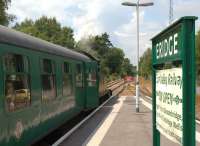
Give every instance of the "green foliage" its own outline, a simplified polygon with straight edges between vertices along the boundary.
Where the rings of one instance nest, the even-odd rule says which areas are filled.
[[[34,22],[32,20],[26,19],[20,24],[16,23],[14,27],[14,29],[16,29],[17,30],[25,33],[33,36],[37,36],[37,30],[34,26]]]
[[[42,39],[59,45],[73,49],[74,47],[75,41],[73,37],[73,31],[71,28],[67,27],[61,27],[61,24],[53,17],[54,18],[49,18],[45,16],[42,16],[42,17],[35,21],[35,22],[27,19],[22,22],[19,24],[17,23],[14,27],[14,29],[28,34],[33,36],[38,37]]]
[[[128,58],[124,58],[122,66],[123,70],[121,70],[121,72],[122,76],[131,75],[131,76],[135,76],[136,72],[136,67],[135,67],[131,64],[129,59]]]
[[[122,77],[126,75],[134,75],[134,69],[133,65],[131,65],[130,61],[128,58],[124,58],[124,53],[122,49],[114,47],[109,38],[109,35],[106,33],[101,34],[103,35],[91,36],[87,37],[89,38],[84,38],[79,41],[76,46],[78,49],[89,53],[91,54],[100,60],[100,67],[101,71],[107,78],[107,80],[113,80],[116,78]]]
[[[140,58],[139,67],[139,74],[144,77],[146,78],[146,79],[151,77],[152,69],[151,70],[152,62],[152,58],[151,56],[152,52],[150,48],[148,48]]]
[[[106,63],[106,58],[105,56],[108,50],[110,50],[110,48],[112,45],[109,39],[109,35],[107,33],[103,33],[105,34],[94,36],[90,36],[87,38],[82,38],[76,45],[76,49],[77,47],[78,51],[82,51],[86,52],[90,54],[99,60],[100,60],[100,67],[101,71],[104,75],[108,77],[110,73],[110,70]]]
[[[73,31],[71,28],[67,27],[63,27],[61,30],[60,36],[59,39],[59,43],[57,44],[60,44],[64,46],[66,46],[70,48],[74,48],[75,43]]]
[[[118,48],[112,47],[114,48],[110,48],[105,55],[105,64],[109,69],[111,74],[115,73],[120,74],[122,65],[123,63],[124,58],[124,54],[123,50],[122,50],[119,48]]]
[[[105,55],[109,49],[113,47],[113,46],[110,40],[109,39],[109,35],[106,33],[105,33],[100,36],[98,36],[98,35],[94,37],[94,40],[92,45],[92,49],[98,52],[100,58],[101,57],[105,56]]]
[[[197,74],[198,84],[200,84],[200,28],[198,32],[197,31],[196,40],[196,58],[197,70]]]
[[[48,18],[45,16],[44,16],[39,19],[35,21],[34,26],[37,30],[38,32],[38,36],[36,36],[40,38],[48,41],[51,42],[58,44],[59,44],[58,42],[58,38],[61,31],[61,27],[60,22],[59,24],[55,18]]]
[[[3,25],[7,26],[7,25],[15,19],[15,16],[11,14],[9,14],[5,11],[7,11],[9,7],[9,5],[11,2],[11,0],[0,0],[0,24]]]
[[[35,21],[34,21],[27,19],[20,23],[21,24],[17,23],[14,27],[14,29],[18,30],[33,36],[38,37],[47,41],[64,46],[65,47],[69,47],[70,49],[74,49],[78,51],[82,51],[86,52],[90,54],[99,60],[100,60],[100,69],[102,73],[106,76],[108,80],[113,80],[120,77],[127,75],[133,75],[134,73],[134,69],[133,65],[131,65],[130,61],[128,58],[124,58],[124,53],[122,49],[114,47],[109,38],[109,35],[106,33],[101,34],[103,35],[89,36],[88,38],[84,38],[75,44],[73,31],[71,28],[67,27],[61,27],[61,23],[57,22],[56,18],[49,18],[45,16],[42,16],[42,17]]]
[[[196,50],[197,64],[199,64],[200,66],[200,30],[199,30],[196,36]]]
[[[107,77],[111,76],[110,75],[110,70],[106,63],[106,60],[105,59],[101,59],[100,61],[100,65],[101,73],[102,73]]]
[[[75,47],[77,51],[82,51],[86,52],[90,54],[96,58],[100,59],[99,58],[99,55],[97,51],[94,50],[95,37],[94,36],[90,36],[87,38],[82,38],[81,40],[76,43],[76,47]]]
[[[96,57],[100,59],[104,58],[108,50],[110,50],[111,46],[112,48],[113,46],[109,39],[109,35],[106,33],[101,34],[103,35],[90,36],[87,38],[83,38],[78,42],[76,46],[79,49],[77,50],[82,50],[87,52],[90,53]]]

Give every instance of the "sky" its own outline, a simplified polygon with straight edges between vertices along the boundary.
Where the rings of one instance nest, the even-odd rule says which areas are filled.
[[[17,22],[20,22],[27,18],[35,20],[44,15],[51,17],[56,17],[59,22],[64,26],[71,27],[74,31],[74,36],[76,41],[81,39],[90,35],[99,35],[106,32],[110,35],[110,39],[114,46],[118,47],[123,49],[127,58],[129,58],[134,65],[136,64],[137,45],[136,40],[136,12],[134,7],[126,7],[121,5],[122,2],[127,1],[132,2],[136,2],[136,0],[12,0],[11,5],[8,12],[17,16]],[[154,6],[140,8],[140,57],[148,47],[151,47],[151,43],[150,39],[165,28],[169,23],[169,0],[140,0],[141,3],[146,2],[154,2]],[[174,20],[178,19],[182,16],[196,16],[200,17],[199,9],[200,7],[200,0],[174,0]],[[196,20],[196,30],[200,29],[200,20]]]

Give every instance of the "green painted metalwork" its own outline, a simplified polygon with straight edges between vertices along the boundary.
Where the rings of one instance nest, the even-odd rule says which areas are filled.
[[[5,44],[0,44],[0,57],[1,55],[0,64],[0,117],[1,121],[0,128],[0,145],[5,146],[25,146],[29,145],[34,141],[40,138],[48,133],[68,120],[82,111],[85,107],[92,108],[96,107],[98,104],[98,84],[94,89],[94,93],[92,88],[87,91],[88,98],[86,101],[86,76],[86,69],[84,66],[84,62],[70,59],[42,52],[32,50],[11,45]],[[6,111],[5,96],[5,74],[3,70],[3,65],[2,56],[7,53],[11,53],[20,54],[28,57],[30,64],[31,101],[31,105],[27,107],[12,112]],[[51,101],[46,102],[42,102],[41,95],[42,95],[41,78],[41,73],[40,60],[46,58],[50,59],[54,61],[55,65],[56,82],[57,94],[56,98]],[[62,66],[64,62],[70,63],[72,76],[73,85],[73,92],[72,97],[63,97],[62,92],[63,79]],[[80,64],[82,69],[81,73],[83,77],[82,81],[84,86],[78,88],[76,85],[76,64]],[[90,67],[97,70],[97,65],[94,61],[90,64],[89,62]],[[15,133],[16,132],[20,133],[19,138],[16,138]],[[98,79],[97,77],[97,83],[99,83]]]
[[[191,16],[186,16],[188,17],[183,17],[165,29],[157,35],[152,39],[152,57],[153,63],[152,67],[153,75],[152,83],[153,87],[153,91],[152,95],[153,101],[153,146],[160,146],[160,133],[156,127],[156,70],[170,68],[173,66],[177,66],[182,67],[183,89],[182,88],[183,103],[182,107],[183,113],[183,118],[182,123],[183,127],[182,144],[184,146],[195,146],[195,88],[195,78],[196,80],[195,73],[195,20],[198,18]],[[159,45],[163,45],[163,46],[159,48]],[[179,37],[175,36],[177,33]],[[175,39],[180,38],[177,40]],[[167,45],[168,42],[168,46]],[[168,51],[167,48],[168,47]]]
[[[96,62],[87,62],[85,63],[86,75],[86,83],[85,81],[86,85],[86,108],[88,109],[95,108],[99,105],[98,90],[98,75],[97,77],[98,70],[98,66]]]

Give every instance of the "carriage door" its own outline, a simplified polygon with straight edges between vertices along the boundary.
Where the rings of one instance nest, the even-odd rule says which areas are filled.
[[[75,75],[76,85],[75,83],[76,89],[76,100],[78,107],[83,108],[84,108],[85,104],[85,95],[86,97],[85,93],[86,92],[85,89],[84,79],[85,81],[84,72],[84,68],[82,63],[78,63],[77,62],[75,71]]]
[[[96,62],[88,62],[90,63],[86,63],[86,107],[89,108],[94,108],[98,106],[99,102],[98,92],[98,88],[97,77],[98,77],[97,70],[98,69],[97,66]]]

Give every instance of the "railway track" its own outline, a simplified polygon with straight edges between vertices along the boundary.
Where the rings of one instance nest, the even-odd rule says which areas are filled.
[[[119,79],[115,81],[112,81],[106,84],[107,89],[111,88],[112,86],[121,82],[125,80],[122,79]]]
[[[92,110],[84,112],[81,113],[71,120],[64,124],[60,127],[45,137],[41,140],[36,143],[30,146],[58,146],[62,141],[66,139],[74,132],[83,124],[88,120],[97,112],[109,101],[114,97],[120,93],[124,90],[124,86],[125,82],[122,80],[118,80],[111,83],[107,86],[109,90],[112,90],[112,96],[108,98],[109,99],[103,101],[99,107],[91,111]]]

